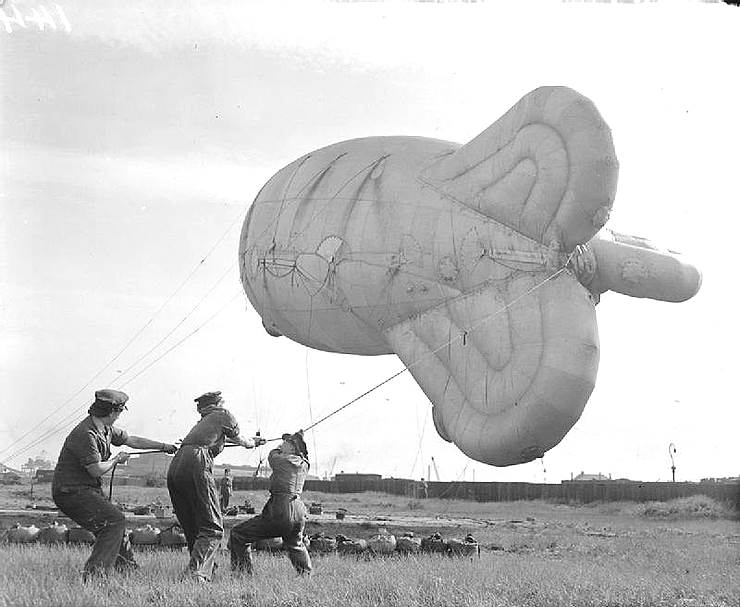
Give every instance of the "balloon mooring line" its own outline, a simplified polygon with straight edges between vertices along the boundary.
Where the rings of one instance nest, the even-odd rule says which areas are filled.
[[[402,369],[351,400],[334,411],[328,414],[306,428],[304,431],[308,431],[347,407],[409,370],[428,357],[435,354],[457,340],[466,340],[468,330],[450,339],[437,348],[420,357],[413,362]],[[559,275],[566,270],[575,252],[575,249],[569,256],[565,263],[561,268],[551,275],[495,312],[486,316],[476,323],[469,328],[474,329],[506,310],[513,305],[545,284]]]

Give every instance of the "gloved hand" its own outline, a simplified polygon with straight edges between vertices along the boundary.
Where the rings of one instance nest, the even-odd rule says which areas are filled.
[[[125,464],[128,459],[129,459],[130,455],[130,454],[124,451],[117,453],[115,457],[117,465],[118,464]]]
[[[169,454],[173,454],[177,452],[178,448],[176,445],[172,444],[164,444],[162,449],[165,453]]]
[[[257,436],[253,437],[253,439],[256,448],[257,447],[267,444],[266,443],[266,439],[260,436]]]

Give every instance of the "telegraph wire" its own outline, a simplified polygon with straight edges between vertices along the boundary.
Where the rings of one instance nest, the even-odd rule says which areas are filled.
[[[226,229],[185,278],[149,318],[133,335],[117,353],[102,367],[80,388],[66,399],[39,422],[34,425],[25,433],[0,451],[0,455],[4,454],[26,438],[40,426],[53,417],[87,388],[135,342],[159,315],[162,311],[189,281],[233,228],[236,223],[243,215],[243,207]]]
[[[163,310],[191,279],[230,232],[243,214],[243,207],[224,231],[200,260],[161,305],[114,356],[84,385],[54,409],[45,417],[20,437],[11,442],[8,446],[0,450],[0,455],[5,454],[20,443],[46,422],[56,415],[91,384],[136,341],[160,314]],[[215,288],[235,265],[236,265],[234,262],[183,320],[143,356],[139,357],[126,371],[137,364],[147,356],[178,328]],[[66,424],[71,415],[67,414],[60,419],[53,423],[53,427],[61,423]],[[71,416],[76,416],[85,405],[74,410]],[[5,458],[13,459],[17,454]],[[112,382],[113,383],[118,380],[120,376]],[[32,444],[39,444],[34,440]],[[28,449],[23,448],[23,453]]]
[[[147,357],[172,335],[200,306],[205,300],[216,288],[233,269],[237,262],[235,261],[221,276],[211,287],[192,309],[168,332],[153,346],[144,354],[142,355],[124,370],[112,383],[114,383],[129,372],[134,367]]]
[[[119,387],[125,387],[163,358],[186,341],[209,323],[237,298],[242,294],[238,292],[226,302],[226,303],[207,319],[192,331],[169,348],[163,353],[144,367]],[[69,414],[54,427],[43,434],[31,443],[18,451],[6,459],[9,461],[25,453],[31,449],[41,444],[51,437],[68,427],[69,421],[77,416],[83,410],[85,406],[89,406],[90,402],[88,401]]]

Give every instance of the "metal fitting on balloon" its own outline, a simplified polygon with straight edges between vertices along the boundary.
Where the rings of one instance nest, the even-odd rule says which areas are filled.
[[[593,280],[596,273],[597,267],[596,257],[591,248],[586,244],[578,244],[575,248],[568,264],[568,268],[572,270],[579,282],[584,286],[588,288]]]

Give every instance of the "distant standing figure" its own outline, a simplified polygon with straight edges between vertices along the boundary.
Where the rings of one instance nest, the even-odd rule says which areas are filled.
[[[212,581],[216,554],[223,536],[223,526],[219,496],[212,473],[213,459],[223,450],[225,442],[240,445],[248,449],[255,447],[255,441],[240,437],[237,421],[230,412],[223,407],[224,400],[219,392],[209,392],[196,398],[197,410],[201,418],[184,439],[168,470],[167,484],[174,511],[186,537],[190,558],[182,577],[203,581]],[[257,444],[264,444],[264,439],[257,439]]]
[[[272,470],[270,482],[270,497],[260,514],[232,528],[228,544],[230,549],[232,570],[252,574],[253,570],[251,551],[251,544],[262,539],[281,537],[292,564],[299,574],[309,574],[312,568],[310,557],[303,540],[305,525],[306,508],[300,498],[309,468],[307,448],[301,431],[294,434],[282,434],[282,444],[269,452],[268,462]]]
[[[113,568],[122,572],[137,568],[131,546],[125,533],[125,517],[122,511],[104,497],[100,477],[114,468],[116,464],[126,462],[130,454],[121,452],[111,459],[110,446],[127,446],[139,449],[160,449],[168,453],[177,452],[177,446],[131,435],[114,425],[122,412],[126,410],[127,394],[117,390],[106,389],[95,391],[95,400],[88,410],[89,415],[76,426],[66,438],[58,459],[52,483],[52,498],[62,512],[81,526],[94,534],[96,539],[90,556],[84,565],[83,580],[94,574],[104,573]]]
[[[225,468],[223,477],[220,480],[220,503],[222,514],[228,509],[231,496],[233,492],[233,480],[229,468]]]
[[[420,497],[424,499],[428,499],[428,484],[424,477],[422,477],[420,483]]]

